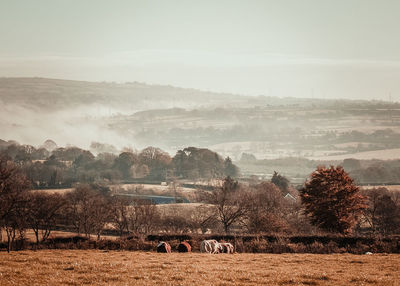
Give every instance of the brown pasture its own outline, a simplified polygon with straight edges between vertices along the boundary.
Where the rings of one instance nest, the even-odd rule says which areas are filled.
[[[212,255],[196,253],[181,253],[163,254],[152,252],[142,252],[83,250],[45,250],[36,252],[30,251],[13,252],[9,254],[5,252],[0,252],[0,285],[153,285],[307,285],[400,285],[400,255],[389,254],[358,255],[344,254],[325,255],[307,254],[226,254]]]

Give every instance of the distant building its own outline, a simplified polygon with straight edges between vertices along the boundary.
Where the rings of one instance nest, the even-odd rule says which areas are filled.
[[[289,193],[287,193],[284,197],[284,198],[289,200],[296,201],[296,198],[292,195]]]

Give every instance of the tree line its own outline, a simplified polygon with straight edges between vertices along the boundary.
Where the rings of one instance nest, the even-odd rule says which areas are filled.
[[[73,191],[65,193],[52,193],[31,190],[29,181],[19,166],[8,160],[0,160],[0,225],[7,237],[7,249],[11,250],[16,241],[26,240],[26,230],[31,229],[35,236],[37,245],[48,239],[52,231],[59,229],[66,230],[87,236],[94,236],[98,238],[105,233],[116,234],[120,236],[156,233],[189,233],[284,234],[314,234],[318,231],[345,234],[369,232],[387,235],[400,232],[400,205],[399,195],[380,189],[376,189],[360,191],[342,167],[320,167],[312,173],[302,189],[297,193],[290,189],[285,178],[275,172],[273,180],[249,184],[241,183],[228,176],[215,189],[199,192],[197,201],[202,203],[194,208],[180,211],[170,208],[163,209],[151,202],[113,193],[109,188],[83,184],[77,186]]]
[[[126,150],[117,155],[110,153],[99,153],[96,157],[89,151],[77,147],[57,148],[50,152],[44,148],[38,148],[28,145],[20,145],[15,142],[11,144],[0,144],[0,156],[12,161],[22,168],[34,188],[51,188],[70,187],[75,183],[107,183],[137,180],[161,182],[176,179],[208,179],[229,176],[235,177],[239,175],[239,169],[234,165],[229,157],[224,159],[218,154],[207,149],[189,147],[178,151],[174,157],[158,148],[148,147],[140,151]]]

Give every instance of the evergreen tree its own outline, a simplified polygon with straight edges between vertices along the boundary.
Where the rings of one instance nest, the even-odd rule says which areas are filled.
[[[286,193],[288,192],[289,180],[285,177],[281,175],[275,171],[271,179],[271,182],[276,186],[283,192]]]

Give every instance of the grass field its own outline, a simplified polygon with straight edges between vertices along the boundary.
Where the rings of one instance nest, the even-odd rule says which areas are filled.
[[[394,191],[400,192],[400,185],[376,185],[372,186],[361,186],[361,188],[366,189],[381,188],[385,188],[389,190],[389,191],[396,192]]]
[[[9,254],[4,252],[0,253],[0,285],[150,285],[306,285],[400,285],[400,255],[353,255],[349,254],[327,255],[303,254],[282,254],[278,255],[266,254],[230,254],[211,255],[196,253],[186,253],[160,254],[152,252],[147,252],[63,250],[45,250],[35,252],[29,251],[13,252]]]
[[[308,157],[308,159],[316,160],[333,161],[341,161],[348,158],[353,158],[359,160],[373,160],[371,159],[388,160],[399,159],[400,157],[400,148],[393,148],[395,149],[390,149],[371,151],[360,152],[351,154],[336,155],[328,156],[318,156]]]

